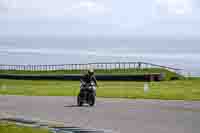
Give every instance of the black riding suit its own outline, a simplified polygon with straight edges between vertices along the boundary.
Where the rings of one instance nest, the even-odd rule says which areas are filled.
[[[96,86],[98,86],[97,83],[96,77],[94,75],[90,76],[89,74],[85,74],[81,79],[83,81],[87,83],[90,83],[92,80],[94,82]],[[93,90],[95,93],[96,95],[96,90]]]
[[[97,87],[97,81],[95,76],[94,75],[90,76],[91,75],[87,74],[85,75],[80,79],[87,83],[91,83],[89,82],[93,81]]]

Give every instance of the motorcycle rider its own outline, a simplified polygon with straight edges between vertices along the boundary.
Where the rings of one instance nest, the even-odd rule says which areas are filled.
[[[83,75],[83,77],[81,77],[80,82],[81,80],[80,88],[80,92],[77,98],[77,102],[78,106],[82,106],[85,103],[89,104],[90,106],[94,106],[96,97],[96,88],[98,85],[97,86],[97,81],[94,75],[94,71],[95,70],[92,69],[88,70],[87,74]]]
[[[84,76],[80,79],[83,81],[87,83],[90,83],[92,80],[94,82],[97,87],[98,87],[97,81],[95,75],[94,76],[94,71],[95,70],[92,69],[88,70],[87,74],[83,75]],[[94,91],[95,91],[95,90],[94,89]]]

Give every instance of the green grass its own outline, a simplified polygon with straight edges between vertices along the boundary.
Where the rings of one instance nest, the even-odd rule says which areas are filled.
[[[159,73],[164,73],[166,77],[166,78],[164,79],[169,80],[174,77],[183,78],[182,76],[176,74],[176,73],[169,71],[165,69],[155,68],[151,68],[147,69],[119,69],[103,70],[95,70],[96,75],[97,74],[108,75],[106,74],[117,75],[115,74],[121,75],[126,74],[135,75],[142,74]],[[0,70],[0,74],[42,74],[59,74],[63,75],[64,74],[82,74],[86,72],[87,71],[75,70],[64,70],[48,71],[27,71],[11,70]]]
[[[0,122],[0,133],[50,133],[48,130],[44,129],[34,128],[22,126],[18,126],[14,124],[12,124],[5,122]]]
[[[97,88],[97,97],[128,98],[151,99],[156,99],[179,100],[200,100],[200,79],[191,79],[189,80],[177,80],[171,81],[153,82],[149,83],[150,89],[149,91],[145,93],[143,89],[144,85],[145,82],[120,81],[120,82],[109,81],[99,82],[99,88]],[[79,87],[80,83],[77,81],[53,81],[21,80],[12,80],[0,79],[0,94],[3,95],[7,95],[7,94],[11,95],[44,96],[72,96],[77,95],[79,91]]]

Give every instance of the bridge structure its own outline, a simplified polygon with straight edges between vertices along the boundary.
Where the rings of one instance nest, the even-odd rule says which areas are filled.
[[[127,80],[136,81],[152,81],[152,80],[156,81],[160,81],[164,79],[165,78],[162,73],[147,73],[137,75],[139,74],[132,75],[128,74],[128,71],[137,70],[156,68],[158,68],[168,70],[176,73],[180,75],[181,75],[182,69],[175,68],[164,66],[143,62],[108,62],[110,63],[104,62],[96,62],[98,63],[77,64],[69,64],[49,65],[9,65],[1,64],[0,67],[0,71],[31,71],[36,72],[36,71],[40,72],[45,71],[73,71],[81,71],[85,71],[89,69],[101,70],[105,73],[108,72],[108,74],[104,75],[96,75],[98,80],[122,80],[129,81]],[[41,74],[8,74],[2,73],[4,74],[0,74],[0,78],[13,79],[32,79],[30,80],[37,79],[45,79],[45,80],[49,79],[56,80],[54,79],[63,80],[79,80],[81,76],[80,74],[62,74],[61,75],[55,74],[52,75],[48,74],[49,75]],[[126,74],[121,75],[119,74],[111,75],[110,76],[109,71],[113,72],[114,71],[118,72],[118,71],[122,72],[126,72]]]
[[[48,71],[65,70],[87,70],[93,68],[91,69],[99,70],[103,70],[107,71],[112,70],[123,70],[125,71],[131,69],[139,69],[156,68],[161,68],[178,73],[179,73],[184,69],[175,68],[166,66],[158,65],[150,63],[144,62],[96,62],[96,63],[78,64],[65,64],[47,65],[16,65],[0,64],[0,70],[13,70],[30,71]]]

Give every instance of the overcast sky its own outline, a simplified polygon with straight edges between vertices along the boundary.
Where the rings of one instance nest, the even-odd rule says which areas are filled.
[[[196,37],[200,36],[200,4],[199,0],[123,0],[125,1],[119,0],[0,0],[0,36],[23,35],[56,35],[69,36],[84,35],[89,36],[104,35],[113,36],[117,35],[124,36],[130,36],[134,35],[145,36],[181,36]]]

